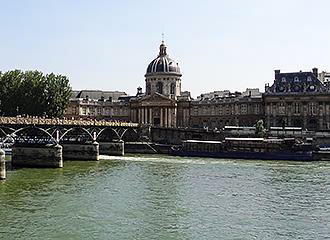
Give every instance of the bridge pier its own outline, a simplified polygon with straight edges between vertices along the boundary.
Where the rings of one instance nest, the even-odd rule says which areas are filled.
[[[85,143],[75,144],[65,143],[61,144],[63,148],[63,159],[66,160],[73,160],[94,161],[98,161],[99,159],[99,143],[97,142],[93,142],[89,143]]]
[[[99,145],[100,154],[112,156],[124,156],[124,141],[120,140],[119,141],[107,142],[100,142]]]
[[[5,153],[1,148],[0,150],[0,180],[2,180],[6,179],[6,170],[5,157]]]
[[[17,145],[13,145],[12,150],[12,167],[34,167],[57,168],[62,168],[63,166],[62,150],[62,146],[55,144],[49,144],[41,146],[32,146],[24,145],[26,146]]]

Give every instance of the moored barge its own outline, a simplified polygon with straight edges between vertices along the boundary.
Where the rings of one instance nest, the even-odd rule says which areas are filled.
[[[290,160],[309,161],[313,160],[313,147],[311,143],[298,142],[295,138],[275,139],[253,138],[225,138],[225,141],[209,141],[187,140],[182,142],[182,146],[173,149],[172,154],[178,156],[205,157],[240,159],[250,159],[273,160]]]

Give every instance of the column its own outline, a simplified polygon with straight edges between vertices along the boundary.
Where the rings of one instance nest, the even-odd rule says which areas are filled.
[[[141,108],[140,111],[140,123],[144,123],[143,118],[144,114],[143,116],[143,108]]]
[[[168,127],[171,127],[172,123],[171,121],[172,119],[172,109],[170,108],[168,108]]]
[[[141,123],[140,109],[138,109],[137,112],[137,118],[139,119],[137,119],[139,124],[140,123]]]
[[[146,108],[144,109],[145,113],[145,122],[147,125],[148,121],[148,108]]]
[[[164,126],[167,127],[168,127],[168,110],[169,109],[165,108],[164,107],[165,112],[164,116],[165,114],[164,119]]]
[[[163,122],[164,118],[163,113],[163,108],[160,108],[160,126],[163,127],[164,127],[164,120]]]
[[[152,112],[152,108],[149,108],[149,123],[153,125],[153,121]]]
[[[173,127],[176,127],[177,125],[177,108],[174,108],[173,111],[174,112],[173,117]]]

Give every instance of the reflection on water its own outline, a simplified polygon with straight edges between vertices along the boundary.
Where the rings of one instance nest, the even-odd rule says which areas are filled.
[[[98,162],[65,162],[63,169],[21,169],[8,172],[6,181],[0,183],[0,239],[330,239],[330,162],[298,162],[230,160],[198,158],[183,158],[155,155],[130,155],[123,157],[106,157]]]

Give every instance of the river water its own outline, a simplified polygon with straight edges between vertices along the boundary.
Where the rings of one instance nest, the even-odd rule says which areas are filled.
[[[7,180],[0,182],[0,239],[126,239],[235,239],[330,239],[330,162],[295,162],[206,159],[198,158],[184,158],[156,155],[129,155],[124,157],[109,157],[98,162],[64,162],[64,169],[21,169],[7,172]]]

